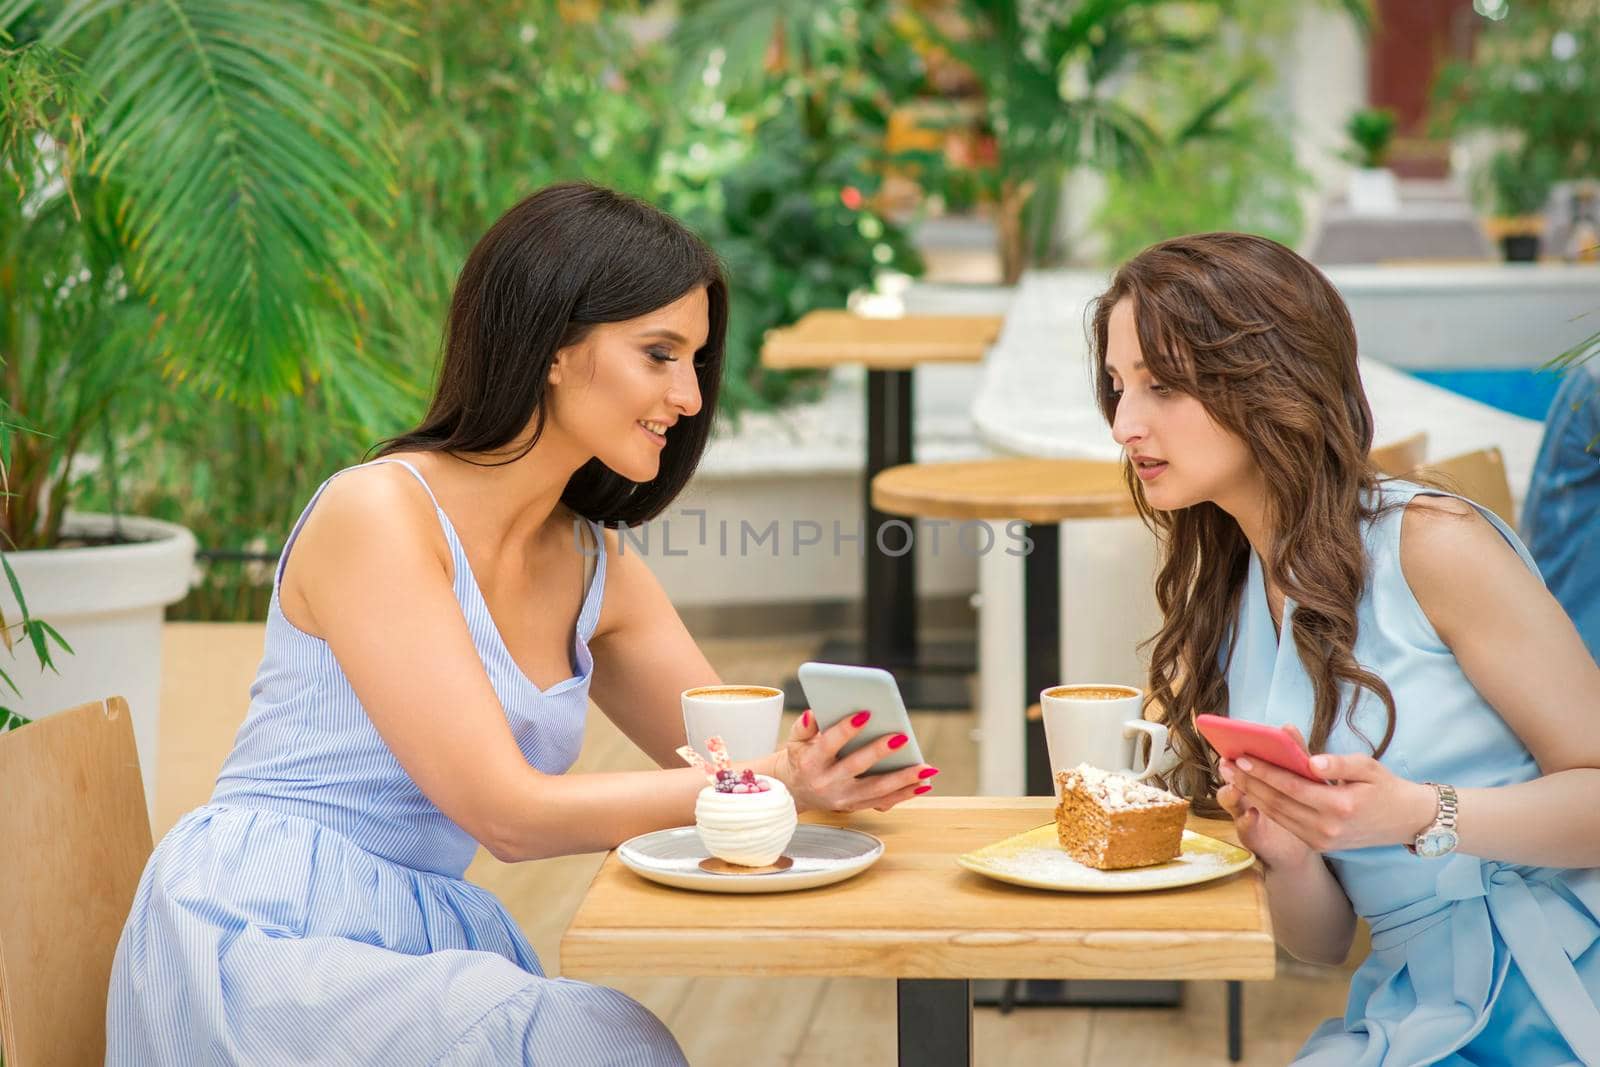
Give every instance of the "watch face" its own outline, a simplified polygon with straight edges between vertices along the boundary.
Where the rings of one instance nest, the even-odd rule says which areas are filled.
[[[1428,831],[1419,838],[1415,847],[1418,855],[1427,858],[1435,858],[1448,854],[1456,848],[1458,841],[1457,835],[1453,830],[1437,828]]]

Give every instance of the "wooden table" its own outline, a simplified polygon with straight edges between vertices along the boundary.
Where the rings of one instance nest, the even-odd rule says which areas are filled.
[[[897,979],[899,1062],[927,1067],[971,1063],[971,979],[1019,976],[1062,979],[1272,979],[1275,969],[1274,940],[1259,868],[1197,887],[1132,894],[1077,894],[1037,891],[992,881],[959,868],[954,856],[1051,820],[1054,801],[1048,798],[917,798],[886,814],[808,815],[806,821],[851,826],[880,836],[887,848],[875,867],[840,884],[796,893],[747,896],[708,894],[668,888],[643,880],[607,856],[561,942],[561,974],[586,980],[608,976],[847,976]],[[1229,821],[1192,818],[1191,829],[1235,841]]]
[[[999,334],[1004,319],[999,316],[911,316],[900,318],[867,318],[840,309],[809,312],[792,326],[769,331],[761,353],[763,366],[775,369],[829,369],[843,365],[865,365],[867,373],[864,500],[863,640],[858,648],[826,652],[823,658],[894,668],[909,706],[923,708],[968,706],[962,678],[916,670],[937,659],[917,645],[915,553],[880,539],[880,529],[892,518],[876,510],[871,499],[871,481],[880,470],[913,461],[913,367],[923,363],[980,362]],[[969,654],[962,662],[944,665],[964,673],[972,667]]]

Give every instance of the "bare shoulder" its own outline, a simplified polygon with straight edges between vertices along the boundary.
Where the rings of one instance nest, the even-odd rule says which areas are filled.
[[[1473,505],[1457,497],[1419,494],[1406,504],[1401,529],[1402,566],[1409,572],[1413,565],[1427,569],[1443,564],[1453,566],[1487,549],[1496,549],[1521,565],[1514,551],[1497,529],[1486,520]]]
[[[280,604],[286,616],[303,630],[321,636],[310,591],[339,591],[339,596],[351,593],[351,585],[367,580],[391,580],[395,574],[415,573],[419,566],[438,566],[447,577],[452,568],[450,552],[427,492],[414,476],[394,463],[355,468],[336,477],[323,491],[289,551],[280,588]]]
[[[416,478],[398,464],[385,463],[350,469],[330,482],[307,520],[301,539],[315,543],[358,537],[368,541],[374,547],[397,540],[414,543],[418,539],[446,548],[429,493]]]
[[[1406,504],[1400,535],[1400,564],[1405,580],[1436,630],[1450,644],[1452,633],[1474,618],[1481,620],[1497,603],[1542,594],[1542,586],[1501,532],[1468,503],[1455,497],[1419,495]]]

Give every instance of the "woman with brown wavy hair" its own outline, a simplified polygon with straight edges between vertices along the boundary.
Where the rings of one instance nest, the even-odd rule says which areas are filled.
[[[1172,784],[1200,804],[1224,807],[1264,866],[1277,939],[1302,960],[1338,963],[1349,953],[1358,914],[1372,925],[1374,950],[1353,979],[1347,1011],[1312,1034],[1298,1064],[1600,1063],[1600,729],[1600,672],[1513,532],[1484,508],[1436,489],[1381,477],[1368,461],[1374,422],[1360,382],[1352,320],[1334,288],[1313,266],[1280,244],[1245,234],[1189,235],[1152,246],[1119,269],[1093,311],[1093,343],[1099,403],[1125,453],[1131,491],[1163,546],[1156,590],[1164,621],[1153,641],[1149,697],[1163,710],[1181,764]],[[1294,729],[1308,742],[1319,783],[1259,760],[1217,760],[1195,729],[1194,715],[1207,712]]]

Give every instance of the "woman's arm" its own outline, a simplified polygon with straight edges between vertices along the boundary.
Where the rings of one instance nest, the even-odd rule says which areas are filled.
[[[1530,782],[1497,788],[1460,790],[1457,822],[1461,852],[1508,862],[1559,867],[1600,867],[1600,671],[1566,614],[1498,532],[1471,507],[1453,498],[1420,497],[1408,507],[1401,536],[1401,561],[1404,574],[1425,614],[1454,654],[1467,678],[1527,746],[1544,775]],[[1435,802],[1430,788],[1419,829],[1433,820]]]
[[[326,641],[384,742],[417,787],[447,816],[503,862],[603,850],[639,833],[692,822],[695,796],[706,783],[694,769],[575,775],[546,775],[529,766],[519,750],[453,593],[450,552],[426,492],[410,475],[392,464],[349,472],[331,483],[308,519],[287,561],[282,594],[286,615],[300,628]],[[830,759],[860,729],[844,722],[805,744],[829,756],[830,772],[820,791],[798,790],[797,798],[826,806],[854,807],[854,777],[889,752],[886,738],[837,761]],[[865,780],[875,789],[899,788],[893,774]],[[781,755],[763,762],[776,770]]]
[[[1309,963],[1341,964],[1349,953],[1355,931],[1355,913],[1347,896],[1321,856],[1287,830],[1271,821],[1233,785],[1237,773],[1230,760],[1222,759],[1219,769],[1225,784],[1218,790],[1217,801],[1233,818],[1241,842],[1251,849],[1262,863],[1275,939],[1292,955]]]
[[[719,681],[642,557],[617,551],[608,558],[604,609],[591,646],[596,661],[591,692],[598,705],[635,743],[665,767],[682,766],[676,748],[686,743],[680,695],[686,689]],[[845,811],[872,808],[883,811],[929,787],[927,779],[937,772],[923,765],[857,781],[855,777],[889,750],[887,737],[862,750],[879,754],[861,763],[854,762],[859,753],[836,763],[838,748],[866,727],[841,722],[819,736],[808,716],[798,721],[781,750],[752,764],[759,772],[773,775],[786,782],[802,811],[811,808]],[[682,825],[692,813],[692,794],[684,816],[666,825]],[[608,534],[608,551],[616,549],[615,535]],[[763,679],[735,679],[752,684],[769,684]]]
[[[1270,867],[1265,870],[1265,886],[1276,941],[1294,957],[1306,962],[1330,965],[1341,965],[1349,954],[1354,939],[1356,916],[1350,900],[1322,857],[1309,851],[1307,857],[1291,867]]]
[[[1401,538],[1401,565],[1418,603],[1471,682],[1526,745],[1544,773],[1539,779],[1502,787],[1458,790],[1458,851],[1488,859],[1552,867],[1600,867],[1600,731],[1593,726],[1600,707],[1600,672],[1565,614],[1498,532],[1469,506],[1450,498],[1422,497],[1408,506]],[[1433,788],[1399,778],[1368,756],[1314,756],[1313,767],[1338,785],[1318,785],[1267,764],[1239,761],[1237,784],[1253,803],[1318,851],[1409,843],[1434,819],[1437,800]]]

